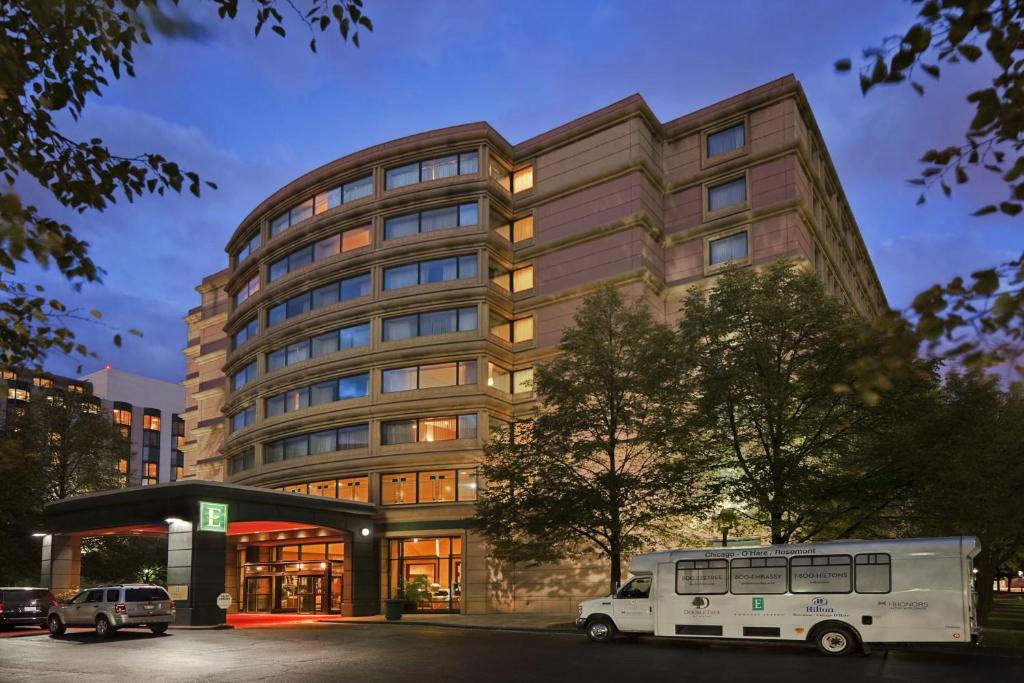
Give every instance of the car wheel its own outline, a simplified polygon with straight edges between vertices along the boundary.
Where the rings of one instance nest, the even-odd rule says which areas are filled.
[[[838,625],[827,625],[819,629],[816,633],[814,639],[819,651],[830,656],[843,656],[852,652],[856,649],[858,641],[851,629]]]
[[[155,624],[148,626],[152,633],[157,635],[164,634],[168,629],[168,624],[164,623],[159,624]]]
[[[106,616],[101,615],[96,619],[95,626],[96,634],[101,637],[110,637],[114,635],[115,631]]]
[[[63,624],[58,616],[53,615],[48,618],[47,627],[51,635],[56,636],[64,634],[66,630],[66,626]]]
[[[616,628],[610,619],[599,617],[590,620],[587,625],[586,632],[589,639],[593,642],[607,642],[612,640],[616,633]]]

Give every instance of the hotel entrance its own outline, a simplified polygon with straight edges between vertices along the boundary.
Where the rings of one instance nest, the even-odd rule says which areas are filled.
[[[333,543],[308,543],[292,545],[255,545],[239,549],[240,584],[243,588],[242,611],[250,613],[292,613],[301,614],[340,613],[344,584],[344,547],[341,542]]]

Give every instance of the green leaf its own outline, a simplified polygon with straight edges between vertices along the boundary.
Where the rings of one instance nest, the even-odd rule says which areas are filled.
[[[980,295],[987,296],[997,291],[999,284],[999,276],[995,268],[975,272],[970,275],[975,281],[973,286],[973,290]]]
[[[982,207],[976,211],[971,215],[976,216],[982,216],[998,212],[998,208],[994,205],[987,205]]]
[[[1021,203],[1004,201],[1000,203],[999,207],[1001,212],[1010,216],[1016,216],[1021,212],[1022,208]]]

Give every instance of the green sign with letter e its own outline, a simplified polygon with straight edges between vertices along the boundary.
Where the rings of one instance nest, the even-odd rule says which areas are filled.
[[[764,597],[752,597],[752,611],[764,611],[765,607],[765,601]]]
[[[228,522],[228,505],[224,504],[200,501],[200,510],[199,531],[209,531],[222,533],[226,533]]]

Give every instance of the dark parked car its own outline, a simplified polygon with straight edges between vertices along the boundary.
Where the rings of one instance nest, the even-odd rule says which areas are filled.
[[[11,626],[26,626],[47,627],[47,615],[51,606],[57,604],[56,600],[49,590],[45,588],[21,587],[0,587],[0,628]]]

